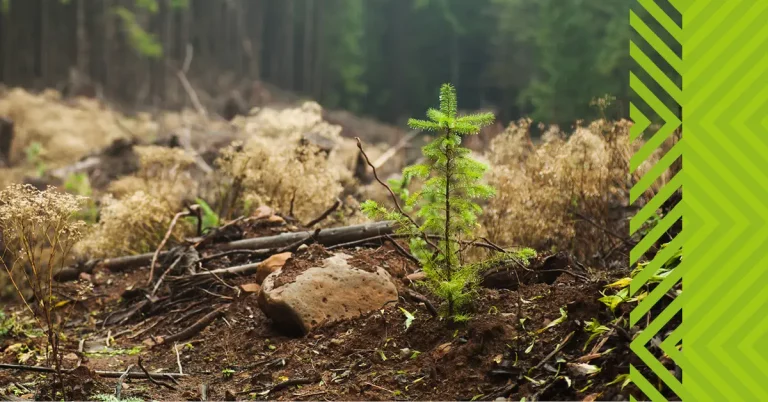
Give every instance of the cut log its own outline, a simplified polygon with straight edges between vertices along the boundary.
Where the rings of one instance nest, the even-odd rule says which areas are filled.
[[[327,229],[316,231],[308,231],[280,234],[280,235],[246,239],[223,244],[220,248],[221,251],[234,250],[238,249],[266,251],[283,247],[294,244],[314,235],[315,241],[325,246],[331,246],[344,243],[371,238],[393,233],[395,223],[391,221],[380,222]],[[136,268],[150,264],[154,253],[148,253],[139,255],[118,257],[96,261],[91,261],[79,267],[65,267],[55,274],[55,279],[60,282],[74,280],[78,278],[81,272],[91,273],[96,266],[102,266],[114,272],[118,272]],[[167,256],[167,252],[161,252],[157,259],[162,260]]]
[[[11,166],[11,158],[10,153],[14,135],[14,123],[9,119],[0,117],[0,167],[5,166]]]

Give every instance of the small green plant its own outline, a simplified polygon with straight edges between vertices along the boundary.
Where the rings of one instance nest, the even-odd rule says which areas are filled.
[[[222,373],[225,378],[230,378],[235,372],[235,370],[227,368],[221,370]]]
[[[485,113],[462,116],[457,115],[457,97],[454,87],[445,83],[440,90],[440,108],[427,110],[428,120],[409,119],[409,126],[417,130],[437,132],[438,136],[421,150],[427,163],[404,168],[402,182],[406,183],[413,179],[423,179],[424,183],[420,190],[410,194],[400,193],[406,200],[406,207],[402,210],[396,198],[397,210],[389,210],[370,200],[362,204],[363,212],[371,218],[384,218],[398,222],[400,232],[409,235],[411,251],[421,264],[427,277],[427,285],[433,293],[445,301],[445,313],[455,321],[464,321],[467,317],[461,310],[473,299],[474,287],[478,278],[476,265],[464,264],[462,240],[472,239],[481,207],[474,200],[492,197],[495,193],[493,188],[480,182],[488,167],[470,157],[470,150],[461,146],[463,136],[477,134],[483,126],[490,125],[495,119],[493,114]],[[416,209],[415,216],[419,223],[407,213]],[[439,239],[436,244],[432,239]]]
[[[220,223],[220,219],[219,215],[215,212],[211,206],[202,199],[198,198],[195,202],[200,206],[202,213],[202,228],[203,232],[207,231],[207,230],[219,227]],[[196,218],[192,217],[191,220],[196,220]]]
[[[82,210],[75,217],[90,224],[97,223],[99,211],[95,201],[91,198],[93,194],[93,190],[88,175],[84,172],[69,174],[63,185],[65,191],[80,196],[89,197],[84,203]]]
[[[42,144],[38,142],[33,142],[25,148],[26,161],[34,166],[36,173],[38,177],[42,177],[47,169],[46,165],[41,156],[44,151]]]

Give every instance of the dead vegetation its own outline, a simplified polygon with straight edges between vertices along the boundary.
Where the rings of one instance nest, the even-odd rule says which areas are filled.
[[[424,275],[408,247],[387,222],[372,224],[359,213],[359,202],[382,190],[361,166],[355,142],[342,136],[342,127],[326,122],[318,105],[310,102],[286,109],[257,109],[230,122],[204,123],[189,112],[130,120],[107,110],[108,119],[122,123],[101,130],[112,132],[64,157],[49,153],[63,142],[52,141],[51,126],[33,126],[33,119],[19,113],[30,105],[10,107],[22,121],[15,150],[40,140],[42,161],[57,166],[75,163],[95,150],[108,148],[113,138],[127,138],[126,127],[138,137],[161,137],[172,131],[176,142],[139,141],[127,147],[137,160],[136,168],[92,193],[98,218],[92,225],[68,232],[72,241],[85,234],[76,247],[79,260],[67,266],[56,287],[72,307],[71,324],[63,329],[61,364],[68,383],[92,393],[79,396],[91,399],[106,377],[117,377],[123,397],[188,400],[209,399],[403,399],[573,399],[620,398],[638,394],[624,376],[630,361],[637,363],[627,345],[638,329],[626,326],[629,298],[611,306],[613,294],[601,295],[607,285],[631,276],[624,255],[632,243],[627,227],[629,189],[646,167],[629,176],[629,158],[640,143],[629,141],[630,122],[597,121],[567,132],[551,127],[539,141],[530,136],[529,121],[516,122],[494,139],[484,158],[490,165],[487,183],[496,188],[496,196],[482,203],[481,225],[484,239],[464,240],[460,247],[478,255],[503,251],[515,258],[497,258],[482,266],[476,296],[468,306],[468,322],[449,329],[436,314],[435,297],[414,286]],[[401,298],[355,318],[321,325],[304,338],[287,337],[261,309],[258,301],[264,278],[287,267],[278,284],[285,286],[338,250],[348,254],[354,269],[381,268],[395,282]],[[25,329],[14,325],[12,337],[0,340],[0,389],[28,397],[42,383],[36,378],[13,379],[44,363],[45,347]],[[0,249],[17,250],[8,221],[0,220]],[[16,160],[13,183],[36,170],[35,160]],[[78,107],[61,104],[47,118],[60,123]],[[387,145],[365,146],[373,161],[386,153]],[[12,219],[17,197],[5,197],[0,205]],[[80,172],[92,178],[111,167],[107,162]],[[21,305],[4,309],[9,317],[17,317]],[[537,256],[514,247],[534,247]],[[5,96],[0,103],[20,101]],[[406,183],[411,190],[421,183]]]

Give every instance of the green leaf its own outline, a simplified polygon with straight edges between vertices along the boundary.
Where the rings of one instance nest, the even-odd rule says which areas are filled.
[[[413,314],[401,307],[398,308],[403,312],[406,318],[405,323],[406,330],[410,327],[412,323],[415,318]]]
[[[560,324],[566,320],[567,318],[567,313],[564,308],[560,308],[560,312],[561,316],[555,320],[554,320],[548,324],[548,325],[541,329],[537,331],[537,333],[541,333],[547,330],[548,329]]]

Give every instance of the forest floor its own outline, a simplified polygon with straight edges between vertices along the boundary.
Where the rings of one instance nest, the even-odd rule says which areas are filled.
[[[228,280],[227,286],[215,283],[189,296],[133,316],[118,325],[104,325],[145,298],[149,267],[144,267],[119,273],[97,268],[92,274],[83,276],[93,285],[64,326],[65,369],[79,364],[86,367],[66,376],[70,399],[92,399],[99,394],[114,394],[117,379],[97,376],[93,370],[124,372],[129,366],[138,367],[139,357],[147,371],[185,374],[161,387],[142,378],[122,380],[122,398],[134,397],[144,400],[491,400],[498,398],[548,400],[626,400],[633,385],[623,388],[623,378],[633,357],[622,329],[612,328],[593,338],[584,325],[594,319],[606,323],[615,317],[600,300],[602,287],[626,272],[591,272],[591,277],[603,279],[586,281],[567,272],[578,268],[569,266],[544,280],[525,280],[518,289],[517,283],[497,284],[510,289],[481,288],[470,321],[455,326],[431,315],[423,304],[404,298],[360,317],[323,326],[303,337],[284,336],[259,309],[256,293],[236,292],[236,287],[253,282],[252,275]],[[353,256],[353,265],[374,264],[389,270],[403,296],[416,266],[390,245],[367,245],[344,250]],[[43,340],[22,322],[16,322],[16,327],[0,340],[0,363],[45,361],[39,350]],[[28,371],[0,370],[0,390],[27,399],[45,375]],[[224,314],[194,336],[174,344],[158,344],[159,339],[179,332],[219,307]],[[240,233],[249,238],[270,235],[288,230],[288,224],[267,225],[253,221],[240,223]],[[311,261],[319,245],[296,253],[291,259]],[[208,268],[249,262],[247,256],[212,263]],[[22,307],[5,305],[5,317],[22,317]],[[215,243],[200,252],[203,256],[217,252]],[[543,270],[541,256],[529,266]],[[64,284],[74,288],[82,286],[83,280]],[[414,316],[409,324],[403,309]]]

